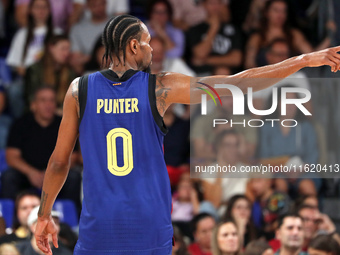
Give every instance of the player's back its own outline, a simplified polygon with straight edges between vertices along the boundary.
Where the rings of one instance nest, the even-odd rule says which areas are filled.
[[[84,195],[83,205],[80,222],[79,239],[75,249],[75,254],[142,254],[170,254],[172,245],[171,241],[173,233],[171,222],[171,195],[169,179],[166,169],[162,150],[164,133],[166,129],[156,107],[155,86],[155,76],[139,71],[128,70],[120,79],[111,69],[80,78],[79,85],[80,119],[79,136],[84,165],[83,179]]]

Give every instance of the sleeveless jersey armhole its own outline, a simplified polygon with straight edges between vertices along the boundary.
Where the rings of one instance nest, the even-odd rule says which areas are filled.
[[[82,118],[83,118],[86,106],[87,99],[88,81],[88,75],[86,75],[79,78],[78,88],[79,106],[80,113],[79,120],[79,125],[81,122]]]
[[[156,95],[155,91],[156,87],[156,76],[152,74],[149,74],[148,94],[149,100],[150,105],[153,117],[156,123],[164,135],[165,135],[168,133],[168,129],[165,125],[163,119],[163,117],[159,114],[156,103]]]

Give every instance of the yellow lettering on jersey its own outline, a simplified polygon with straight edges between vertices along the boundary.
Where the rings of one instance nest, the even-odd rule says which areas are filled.
[[[120,107],[120,113],[124,113],[124,103],[125,99],[119,99]]]
[[[132,99],[129,98],[125,99],[125,113],[131,113],[131,107],[130,109],[131,105],[130,107],[131,100]]]
[[[112,114],[126,113],[130,113],[139,112],[138,105],[138,99],[136,98],[123,98],[121,99],[97,99],[97,114],[104,113],[109,114],[114,113]]]
[[[138,99],[136,98],[132,98],[132,102],[131,106],[132,112],[139,112],[138,105]]]
[[[104,105],[105,105],[104,109],[105,113],[109,114],[110,113],[112,112],[112,99],[105,99],[105,101]]]
[[[102,99],[97,99],[97,114],[99,114],[101,109],[102,108],[104,104],[104,100]]]
[[[113,113],[119,113],[119,107],[118,100],[116,99],[114,99],[114,108]]]

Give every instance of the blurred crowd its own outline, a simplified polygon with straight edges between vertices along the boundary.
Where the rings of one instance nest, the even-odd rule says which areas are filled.
[[[191,76],[228,75],[247,69],[280,62],[290,57],[338,45],[340,40],[340,2],[335,0],[108,0],[0,0],[0,198],[15,201],[14,221],[8,229],[0,216],[0,254],[41,254],[35,244],[34,235],[36,208],[40,201],[39,197],[47,164],[55,145],[61,120],[64,96],[73,78],[109,67],[102,65],[102,57],[105,51],[101,41],[101,34],[108,20],[113,16],[127,13],[138,17],[146,24],[152,37],[150,44],[153,49],[152,74],[164,71],[176,72]],[[200,116],[200,106],[172,105],[165,114],[164,121],[169,130],[164,142],[164,152],[172,189],[173,203],[172,216],[175,240],[173,255],[271,255],[340,255],[339,239],[340,221],[340,180],[334,172],[334,178],[326,178],[319,172],[296,176],[275,175],[266,179],[254,174],[230,179],[227,173],[190,178],[190,163],[205,166],[216,164],[237,167],[265,164],[302,166],[316,164],[329,167],[340,163],[340,115],[337,111],[340,107],[339,75],[330,72],[330,68],[322,67],[313,69],[305,68],[276,84],[280,106],[281,87],[296,87],[310,90],[313,98],[303,106],[313,115],[305,117],[295,105],[288,105],[285,117],[279,113],[280,107],[272,114],[271,119],[296,119],[299,124],[295,128],[266,122],[262,128],[227,124],[212,128],[212,119],[231,119],[235,122],[264,118],[249,112],[242,117],[233,114],[233,97],[222,97],[221,106],[211,106],[209,116]],[[82,159],[77,143],[72,156],[71,170],[58,198],[72,201],[78,217],[81,211]],[[60,229],[59,235],[60,247],[54,254],[71,254],[77,239],[77,230],[62,222],[60,215],[56,210],[53,215]],[[272,88],[253,93],[252,101],[255,109],[262,110],[271,108]],[[301,98],[300,93],[287,93],[287,99]]]

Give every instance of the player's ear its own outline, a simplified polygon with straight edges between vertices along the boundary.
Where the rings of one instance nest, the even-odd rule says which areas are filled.
[[[139,46],[139,44],[138,40],[134,39],[133,38],[130,42],[130,46],[129,44],[131,51],[134,52],[132,53],[136,55],[137,54],[137,50]]]

